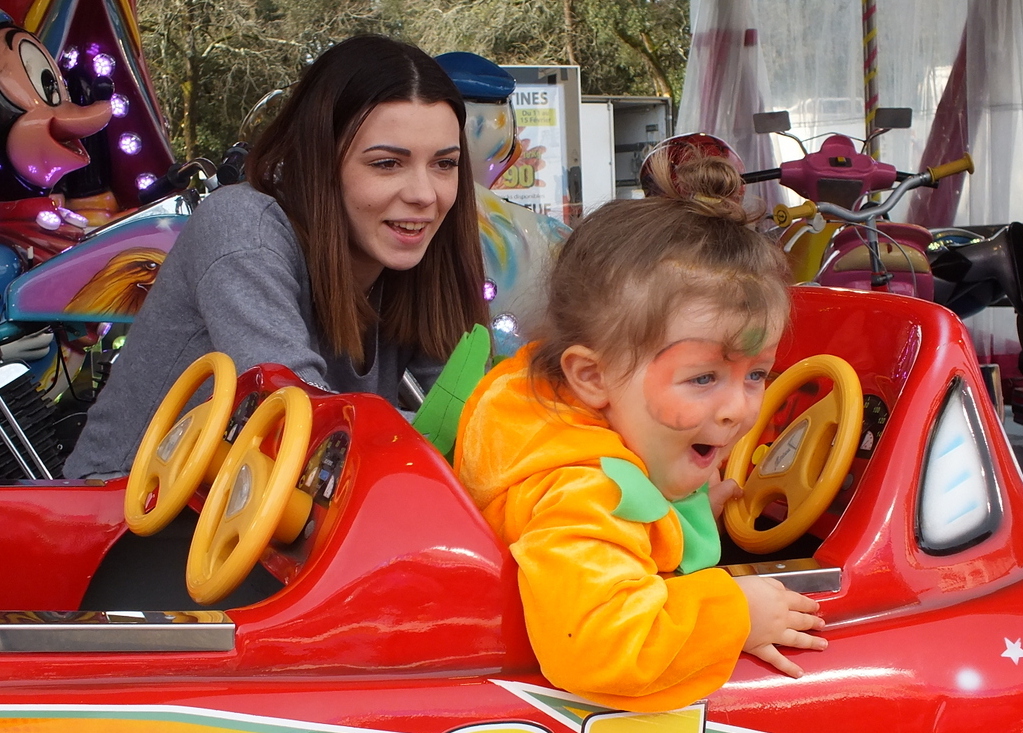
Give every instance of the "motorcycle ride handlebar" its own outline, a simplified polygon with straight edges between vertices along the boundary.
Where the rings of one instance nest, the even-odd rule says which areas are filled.
[[[974,165],[970,154],[965,154],[962,158],[934,167],[927,168],[933,182],[936,182],[942,178],[962,172],[967,172],[971,174],[974,172]]]
[[[185,163],[178,163],[172,164],[166,173],[138,193],[140,204],[149,204],[173,193],[187,188],[195,174],[202,174],[207,180],[217,173],[217,166],[211,161],[205,158],[197,158]]]
[[[231,185],[240,182],[244,177],[244,163],[251,147],[249,143],[242,141],[238,141],[228,149],[223,160],[217,169],[216,176],[220,185]]]
[[[921,186],[930,185],[948,176],[963,172],[973,173],[974,169],[972,158],[967,154],[960,159],[931,168],[925,172],[909,175],[895,188],[884,202],[876,206],[856,211],[831,203],[806,201],[802,204],[792,207],[780,204],[775,207],[772,218],[779,226],[787,226],[797,219],[810,218],[819,213],[853,223],[859,223],[875,220],[891,211],[894,207],[908,191]]]
[[[781,168],[774,168],[765,170],[748,172],[741,175],[742,179],[745,184],[764,182],[772,180],[776,180],[780,178],[782,173]]]
[[[789,226],[793,221],[804,218],[808,219],[814,217],[819,211],[818,205],[811,201],[805,201],[804,203],[793,207],[789,207],[779,203],[775,208],[772,214],[772,218],[778,226],[785,227]]]

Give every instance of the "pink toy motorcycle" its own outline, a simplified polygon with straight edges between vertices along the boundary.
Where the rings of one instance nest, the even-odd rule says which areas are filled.
[[[756,132],[775,132],[796,140],[804,154],[801,159],[784,162],[779,168],[744,174],[746,182],[776,180],[808,200],[802,205],[790,208],[780,204],[774,211],[774,221],[784,229],[778,242],[788,253],[797,280],[862,290],[882,290],[933,300],[936,290],[927,251],[933,239],[930,231],[917,225],[888,221],[887,215],[909,190],[922,186],[934,186],[941,178],[974,168],[969,156],[918,174],[904,173],[864,152],[847,135],[830,134],[816,152],[808,152],[803,142],[789,133],[788,112],[757,114],[754,119]],[[879,128],[872,138],[892,128],[909,127],[910,109],[879,109],[875,119]],[[871,199],[882,191],[891,191],[883,202]]]

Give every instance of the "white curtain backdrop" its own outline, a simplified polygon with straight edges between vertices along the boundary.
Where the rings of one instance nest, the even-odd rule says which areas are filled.
[[[914,120],[911,129],[889,131],[880,138],[880,159],[910,172],[960,157],[967,150],[974,158],[977,172],[962,184],[923,190],[905,202],[894,215],[927,226],[1004,223],[1023,217],[1023,0],[693,0],[693,43],[675,132],[707,132],[723,138],[736,148],[749,170],[769,168],[802,155],[795,143],[776,135],[756,135],[751,127],[753,112],[789,110],[793,133],[802,139],[837,131],[859,138],[865,137],[864,12],[875,12],[877,106],[912,108]],[[760,183],[754,193],[771,203],[778,199],[796,204],[795,194]],[[820,144],[818,139],[807,144],[811,152]]]

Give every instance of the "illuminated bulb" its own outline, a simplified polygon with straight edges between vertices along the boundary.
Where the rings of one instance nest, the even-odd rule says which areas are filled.
[[[489,279],[486,279],[483,288],[483,296],[486,302],[491,302],[496,298],[497,292],[497,287],[495,282]]]
[[[58,213],[65,222],[84,229],[88,224],[88,219],[84,216],[63,207],[58,207]]]
[[[77,47],[72,46],[65,50],[62,59],[63,65],[65,69],[72,69],[77,65],[79,58],[79,52]]]
[[[498,316],[493,320],[492,325],[494,330],[507,334],[515,334],[517,330],[517,322],[514,316],[511,314],[506,313]]]
[[[38,226],[45,230],[54,231],[58,229],[62,224],[62,220],[59,214],[54,211],[40,211],[36,217],[36,222]]]
[[[116,64],[114,59],[110,56],[106,54],[98,54],[93,59],[93,70],[97,76],[110,77],[114,70]]]
[[[112,113],[114,117],[121,118],[125,117],[128,113],[129,107],[129,102],[127,98],[120,94],[113,94],[110,100]]]
[[[156,181],[157,177],[155,174],[146,172],[141,174],[136,177],[135,181],[137,189],[140,191],[146,189]]]
[[[125,153],[129,155],[136,155],[141,151],[142,145],[141,139],[136,135],[132,133],[125,133],[120,136],[118,144],[119,148]]]

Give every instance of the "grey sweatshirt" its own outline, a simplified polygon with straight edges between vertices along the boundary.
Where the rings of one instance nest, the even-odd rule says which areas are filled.
[[[376,350],[367,354],[367,369],[360,375],[347,356],[334,356],[321,344],[314,318],[307,266],[289,221],[276,201],[244,183],[225,187],[209,195],[193,213],[165,261],[153,287],[131,327],[124,348],[114,364],[109,381],[89,411],[87,423],[72,454],[65,460],[64,475],[69,478],[128,473],[142,436],[160,401],[180,374],[198,357],[211,351],[223,351],[233,359],[238,373],[258,363],[279,363],[291,368],[302,380],[338,392],[372,392],[397,405],[399,381],[407,368],[427,390],[436,379],[443,364],[375,336]]]

